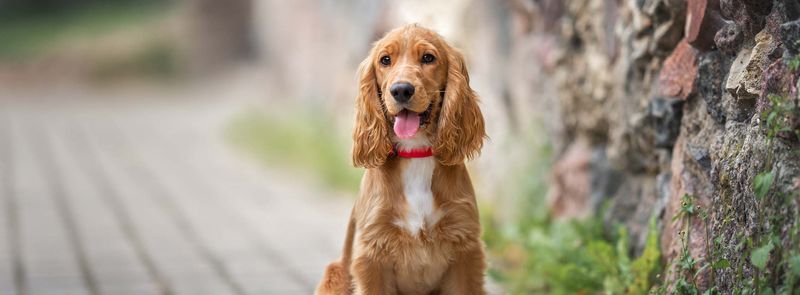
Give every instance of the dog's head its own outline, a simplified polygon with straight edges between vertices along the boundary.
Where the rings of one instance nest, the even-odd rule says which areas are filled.
[[[476,93],[469,87],[469,78],[462,54],[444,41],[442,37],[430,30],[414,25],[410,25],[393,30],[376,42],[369,55],[360,65],[359,93],[356,102],[356,123],[354,134],[353,162],[357,166],[370,168],[382,165],[397,141],[424,137],[431,140],[434,154],[443,165],[454,165],[474,156],[480,151],[485,135],[483,118],[479,108]]]

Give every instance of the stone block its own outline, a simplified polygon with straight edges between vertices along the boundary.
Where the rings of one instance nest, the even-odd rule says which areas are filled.
[[[648,114],[655,130],[654,135],[655,146],[659,148],[671,148],[674,144],[680,132],[680,125],[682,113],[683,100],[667,97],[655,97],[649,101]]]
[[[723,84],[727,70],[724,63],[724,58],[723,54],[717,51],[713,51],[702,54],[699,58],[697,88],[698,96],[703,99],[706,104],[707,113],[719,124],[724,124],[726,120],[726,115],[723,103]]]
[[[744,40],[743,35],[740,29],[737,24],[733,23],[727,23],[722,29],[716,32],[714,39],[716,46],[722,51],[728,53],[734,53],[739,50]]]
[[[686,28],[686,39],[690,45],[702,51],[712,50],[715,45],[715,34],[728,23],[721,16],[719,10],[719,4],[718,0],[688,0],[688,6]]]
[[[747,97],[753,98],[756,95],[746,93],[744,89],[744,79],[746,72],[746,68],[750,61],[752,50],[751,48],[744,48],[740,50],[731,66],[725,85],[725,89],[734,96]]]
[[[658,92],[659,96],[665,96],[676,97],[682,99],[686,99],[690,94],[694,92],[694,83],[697,72],[697,61],[698,51],[689,45],[684,38],[665,61],[659,75]]]
[[[771,62],[769,57],[772,52],[776,49],[777,45],[773,36],[765,31],[761,31],[756,37],[756,44],[751,55],[750,60],[746,68],[746,72],[744,78],[744,87],[747,92],[758,95],[761,93],[762,78],[764,72]]]
[[[588,140],[579,139],[570,144],[564,154],[555,164],[552,171],[551,186],[547,196],[550,213],[554,218],[560,219],[583,218],[592,213],[589,198],[591,187],[590,161],[591,157],[591,147]]]
[[[800,20],[795,20],[782,24],[780,27],[780,36],[783,41],[784,48],[790,53],[794,55],[798,54],[800,51],[800,43],[797,41],[800,41]]]

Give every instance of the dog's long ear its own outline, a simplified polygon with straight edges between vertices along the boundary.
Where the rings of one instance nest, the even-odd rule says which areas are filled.
[[[355,126],[353,136],[353,145],[352,156],[353,164],[358,167],[371,168],[383,165],[392,149],[392,145],[389,136],[387,123],[382,104],[379,98],[374,65],[374,58],[375,50],[373,49],[370,54],[361,64],[359,68],[359,93],[356,99],[356,115]]]
[[[438,123],[438,128],[434,148],[434,152],[439,159],[440,163],[444,165],[452,165],[462,163],[466,159],[471,159],[479,153],[485,137],[484,120],[478,105],[478,97],[469,85],[469,78],[463,56],[460,52],[448,45],[447,55],[448,59],[448,66],[447,79],[443,104]]]

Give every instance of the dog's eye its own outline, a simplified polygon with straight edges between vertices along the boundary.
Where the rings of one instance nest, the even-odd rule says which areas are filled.
[[[380,62],[382,65],[387,66],[391,64],[391,58],[388,56],[383,56],[382,58],[381,56]]]
[[[427,64],[432,63],[434,60],[435,62],[435,57],[431,54],[424,54],[422,57],[422,63]]]

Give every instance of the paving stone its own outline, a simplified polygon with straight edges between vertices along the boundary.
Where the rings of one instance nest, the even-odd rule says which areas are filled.
[[[86,294],[94,291],[101,294],[310,294],[327,264],[338,258],[350,204],[350,200],[322,197],[320,191],[308,188],[306,182],[295,177],[265,170],[235,154],[218,133],[227,118],[214,106],[193,104],[177,107],[136,104],[124,108],[104,106],[86,102],[65,108],[21,103],[2,108],[1,114],[12,113],[14,121],[13,140],[0,143],[0,154],[7,142],[13,150],[13,160],[21,166],[12,178],[15,190],[13,197],[20,200],[21,260],[24,266],[29,294]],[[0,223],[0,294],[15,294],[10,267],[4,266],[8,260],[7,229],[4,218]],[[4,164],[0,155],[0,189],[4,189]],[[0,115],[0,135],[4,135],[2,119]]]
[[[104,159],[104,167],[115,187],[121,188],[119,192],[119,197],[127,210],[137,231],[141,236],[141,242],[147,253],[151,256],[156,268],[161,272],[170,289],[177,294],[196,294],[199,285],[208,290],[214,290],[220,294],[233,294],[232,290],[216,275],[211,267],[196,250],[191,241],[187,240],[179,227],[157,199],[161,197],[154,190],[151,184],[145,180],[146,176],[140,173],[141,163],[137,163],[129,148],[112,138],[107,145],[116,147],[111,150],[104,149],[99,153]],[[151,210],[162,214],[150,214],[147,219],[141,219],[137,212]],[[192,282],[182,278],[186,276],[186,271],[194,270],[192,277],[198,282]],[[94,137],[93,142],[103,140]]]
[[[47,173],[43,168],[46,164],[40,156],[35,154],[37,142],[31,137],[40,135],[41,131],[36,129],[36,121],[27,117],[15,116],[12,141],[15,160],[14,190],[19,210],[20,233],[21,259],[26,275],[26,282],[31,294],[55,294],[50,292],[57,289],[62,294],[88,294],[89,290],[82,275],[75,250],[69,241],[68,232],[60,217],[61,214],[54,203],[52,183],[48,183]]]
[[[14,285],[12,242],[10,234],[11,225],[9,222],[9,210],[12,209],[8,207],[11,188],[12,168],[10,167],[12,159],[9,150],[11,146],[9,140],[3,140],[0,144],[0,294],[5,294],[16,295],[17,291]],[[9,138],[9,125],[10,121],[5,112],[0,111],[0,138]]]
[[[114,294],[119,285],[113,279],[123,275],[127,280],[139,282],[135,290],[144,294],[152,294],[161,293],[158,287],[154,282],[153,274],[149,274],[143,261],[137,256],[134,246],[124,232],[124,226],[119,218],[113,215],[114,210],[109,202],[102,195],[96,182],[101,181],[95,178],[87,171],[88,161],[93,161],[83,151],[69,148],[68,137],[76,133],[75,129],[65,128],[55,128],[73,125],[68,122],[61,124],[56,124],[49,133],[49,144],[55,163],[59,168],[65,191],[65,197],[69,199],[69,205],[74,213],[83,235],[79,238],[83,240],[88,263],[95,283],[99,291],[104,294]]]

